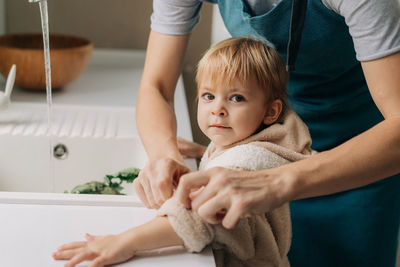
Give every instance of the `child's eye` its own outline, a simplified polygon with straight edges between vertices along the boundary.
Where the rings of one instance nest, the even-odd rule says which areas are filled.
[[[204,93],[202,96],[202,98],[208,101],[213,100],[215,98],[212,94],[208,93]]]
[[[241,102],[245,100],[245,98],[241,95],[233,95],[231,98],[232,101],[235,102]]]

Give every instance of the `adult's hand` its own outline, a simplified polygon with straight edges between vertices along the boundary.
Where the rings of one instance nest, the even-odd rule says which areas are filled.
[[[292,196],[289,196],[290,182],[289,173],[278,169],[272,169],[260,171],[251,171],[233,170],[220,167],[209,169],[210,170],[188,173],[181,177],[177,191],[178,198],[187,208],[191,208],[197,212],[199,216],[209,223],[214,224],[222,223],[225,228],[231,229],[236,225],[240,218],[251,215],[265,213],[289,201]],[[200,187],[205,186],[194,194],[190,193],[195,189],[202,188]]]
[[[171,159],[167,159],[150,160],[140,172],[138,177],[134,181],[134,187],[137,194],[146,207],[149,208],[157,209],[168,199],[172,196],[174,186],[178,183],[179,179],[183,174],[188,173],[190,169],[176,161]]]
[[[189,34],[183,35],[169,35],[151,31],[148,42],[145,63],[136,106],[136,118],[139,134],[148,156],[151,160],[141,172],[139,177],[134,184],[136,192],[145,205],[150,208],[158,208],[172,193],[172,181],[174,177],[178,177],[189,170],[184,165],[184,160],[178,150],[176,137],[177,125],[174,110],[174,94],[177,82],[181,71],[184,54],[188,42]]]
[[[203,155],[207,147],[202,145],[185,139],[180,137],[177,137],[177,143],[179,151],[182,155],[182,156],[190,158],[201,158]]]

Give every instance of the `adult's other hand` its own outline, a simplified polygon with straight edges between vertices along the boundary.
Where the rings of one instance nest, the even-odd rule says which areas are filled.
[[[216,167],[208,170],[189,173],[181,177],[177,191],[178,198],[187,208],[191,208],[197,212],[199,216],[209,223],[216,224],[221,223],[226,228],[231,229],[236,225],[240,218],[251,215],[264,213],[276,208],[290,200],[289,196],[290,180],[288,174],[283,175],[284,171],[276,169],[271,169],[260,171],[251,171],[233,170],[220,167]],[[205,187],[194,195],[190,193],[195,189],[201,188],[203,186]],[[288,179],[281,179],[286,177]]]
[[[203,155],[207,147],[202,145],[185,139],[180,137],[177,138],[177,143],[179,151],[182,155],[182,156],[190,158],[201,158]]]
[[[167,159],[150,160],[140,172],[138,177],[134,181],[134,187],[137,194],[146,207],[149,208],[158,209],[166,200],[172,196],[174,186],[178,183],[179,179],[183,174],[188,173],[190,169],[176,161],[171,159]]]

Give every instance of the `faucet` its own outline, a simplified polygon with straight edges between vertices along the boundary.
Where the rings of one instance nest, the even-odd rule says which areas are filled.
[[[43,0],[41,0],[29,0],[30,3],[39,2]]]

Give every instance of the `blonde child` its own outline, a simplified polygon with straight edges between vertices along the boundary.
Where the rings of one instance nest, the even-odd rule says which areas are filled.
[[[183,154],[196,156],[204,153],[200,165],[200,170],[215,167],[235,168],[249,170],[257,170],[276,167],[311,155],[311,141],[307,128],[295,113],[288,109],[286,98],[287,75],[284,64],[278,54],[262,42],[251,38],[231,38],[212,47],[203,57],[199,63],[196,79],[198,87],[198,123],[203,133],[212,141],[205,151],[201,146],[178,139]],[[199,252],[209,244],[213,248],[217,266],[290,266],[287,257],[291,240],[291,227],[288,203],[268,213],[243,218],[233,229],[226,229],[221,226],[205,223],[195,212],[186,209],[174,196],[162,205],[156,218],[145,224],[128,230],[118,235],[100,236],[86,235],[86,241],[70,243],[59,248],[52,256],[58,260],[70,260],[65,266],[73,266],[85,260],[93,260],[91,266],[102,266],[126,261],[140,251],[178,245],[182,245],[190,252]],[[216,216],[223,216],[225,211],[221,210]]]

